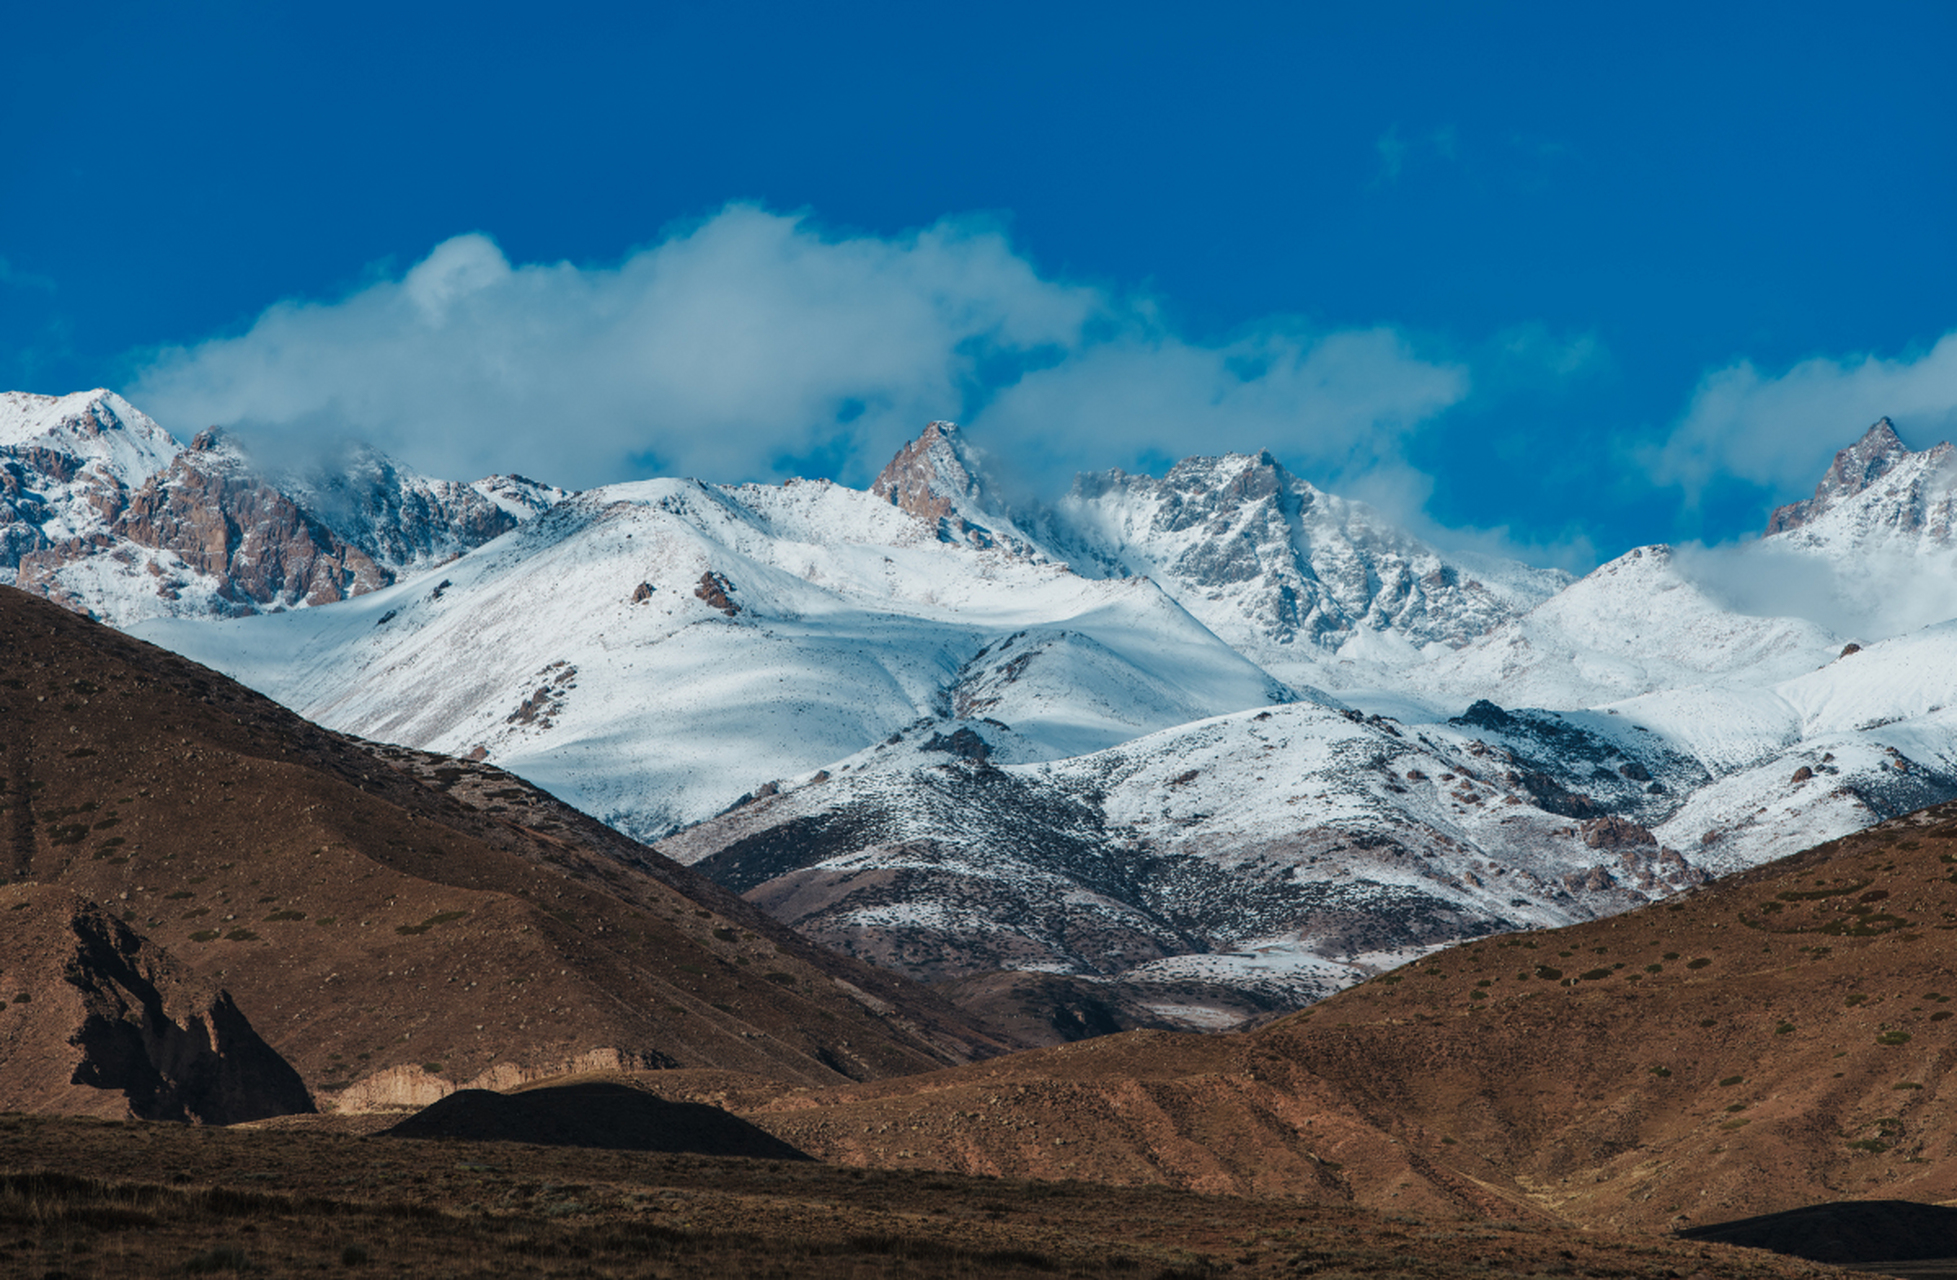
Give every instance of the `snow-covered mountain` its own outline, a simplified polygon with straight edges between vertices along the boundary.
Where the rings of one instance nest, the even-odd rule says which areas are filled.
[[[1470,645],[1434,655],[1427,665],[1409,676],[1408,684],[1442,705],[1486,697],[1505,705],[1577,710],[1661,690],[1694,686],[1731,677],[1751,687],[1786,679],[1824,663],[1842,648],[1842,640],[1814,623],[1796,618],[1765,617],[1736,613],[1681,570],[1671,547],[1659,545],[1633,549],[1574,583],[1525,614],[1502,623]]]
[[[402,584],[332,609],[211,627],[189,622],[149,624],[140,633],[211,661],[314,719],[368,737],[461,754],[481,752],[631,833],[648,839],[710,816],[746,792],[829,763],[926,719],[954,723],[980,714],[1015,726],[1006,754],[1024,762],[1083,754],[1190,720],[1292,700],[1292,691],[1219,640],[1147,580],[1096,581],[993,547],[940,539],[939,530],[875,495],[825,483],[726,487],[665,479],[592,490],[562,502],[516,531],[445,568],[438,585]]]
[[[155,616],[223,617],[330,603],[418,575],[506,531],[564,495],[520,477],[493,477],[472,487],[420,476],[368,449],[354,449],[283,473],[266,475],[231,440],[212,430],[199,434],[188,447],[114,393],[99,390],[60,397],[0,393],[0,579],[120,626]]]
[[[1446,940],[1517,927],[1557,925],[1619,910],[1700,882],[1704,875],[1635,822],[1583,801],[1587,819],[1538,807],[1539,793],[1572,794],[1473,720],[1419,728],[1303,702],[1184,724],[1098,752],[1049,763],[995,765],[1012,731],[989,721],[961,727],[953,740],[928,723],[666,839],[660,846],[826,943],[934,981],[1013,967],[1087,976],[1125,1004],[1198,1027],[1222,1012],[1201,989],[1256,993],[1281,1006],[1302,1003]],[[1678,774],[1656,741],[1616,744],[1555,725],[1642,779],[1653,776],[1640,758]],[[1518,740],[1530,740],[1534,726],[1493,713]]]
[[[1063,563],[1083,577],[1149,577],[1219,637],[1274,674],[1301,688],[1371,684],[1438,651],[1460,647],[1545,601],[1571,581],[1569,574],[1491,557],[1439,551],[1392,524],[1371,507],[1328,494],[1292,474],[1266,452],[1185,459],[1159,479],[1116,471],[1082,475],[1054,510],[1016,508],[987,478],[983,459],[950,423],[939,422],[896,456],[871,489],[934,528],[942,539]]]
[[[1445,555],[1383,519],[1374,509],[1321,491],[1288,471],[1267,453],[1184,459],[1160,479],[1113,471],[1080,477],[1060,508],[1057,530],[1062,552],[1083,572],[1151,576],[1223,639],[1275,673],[1295,682],[1342,688],[1415,663],[1430,652],[1460,647],[1548,599],[1570,581],[1568,574],[1485,557]]]
[[[1451,939],[1607,914],[1957,793],[1957,622],[1857,646],[1813,620],[1743,613],[1670,547],[1637,548],[1582,579],[1442,552],[1255,454],[1184,460],[1163,477],[1088,476],[1052,509],[1009,500],[956,427],[934,422],[863,492],[823,482],[725,486],[670,479],[611,486],[556,500],[509,482],[474,487],[517,526],[417,579],[365,589],[327,607],[235,619],[151,618],[136,631],[238,677],[322,723],[366,737],[491,759],[734,886],[815,936],[929,978],[959,980],[999,968],[1035,969],[1099,987],[1134,1020],[1213,1027],[1256,1007],[1297,1003]],[[1942,554],[1948,447],[1913,455],[1880,423],[1763,545],[1774,553],[1849,564],[1866,549]],[[399,564],[427,565],[462,544],[369,531],[455,527],[367,495],[397,492],[383,461],[352,459],[344,482],[290,480],[282,490],[351,548],[358,536]]]
[[[1865,551],[1900,543],[1906,550],[1949,549],[1957,540],[1952,518],[1957,515],[1957,455],[1948,441],[1917,453],[1906,448],[1887,417],[1874,424],[1855,444],[1839,452],[1811,498],[1778,508],[1770,517],[1765,536],[1785,535],[1787,544],[1814,549],[1852,548]]]

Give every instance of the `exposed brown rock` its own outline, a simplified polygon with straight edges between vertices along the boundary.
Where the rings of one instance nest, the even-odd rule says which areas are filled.
[[[984,482],[968,463],[968,451],[956,423],[933,420],[918,437],[901,448],[874,481],[870,491],[927,524],[940,540],[987,548],[1000,547],[1022,553],[1032,552],[1017,536],[977,521],[992,519],[985,514],[988,502]]]
[[[102,908],[63,888],[29,883],[0,889],[0,1107],[58,1113],[225,1124],[315,1110],[299,1074],[260,1038],[229,993],[191,975],[163,950]]]
[[[1777,508],[1771,515],[1765,532],[1768,536],[1804,525],[1841,499],[1862,492],[1911,453],[1896,434],[1891,420],[1886,417],[1879,420],[1853,445],[1838,452],[1811,498]]]
[[[1617,849],[1632,845],[1655,845],[1659,842],[1650,828],[1613,814],[1583,822],[1580,829],[1583,843],[1590,848]]]
[[[901,448],[871,485],[872,493],[935,527],[939,521],[956,514],[958,498],[977,493],[972,479],[947,448],[957,429],[953,422],[935,421],[927,425],[921,435]]]
[[[194,569],[224,579],[238,598],[260,605],[276,603],[329,603],[387,585],[391,578],[364,553],[352,547],[302,511],[289,497],[255,474],[235,465],[209,465],[201,451],[179,457],[172,466],[131,495],[116,532],[143,546],[174,552]]]
[[[398,570],[481,544],[515,526],[517,518],[471,486],[407,476],[378,454],[356,447],[310,474],[273,477],[257,470],[232,442],[213,428],[140,483],[80,457],[42,445],[0,447],[0,567],[17,568],[16,585],[81,611],[101,602],[63,586],[59,576],[69,565],[106,554],[132,565],[146,559],[163,599],[178,600],[186,583],[167,572],[180,568],[214,581],[219,611],[243,613],[336,601],[390,584]],[[83,491],[61,500],[72,515],[77,496],[95,515],[94,527],[81,537],[51,538],[43,527],[55,513],[45,500],[46,489],[85,480]],[[71,437],[101,436],[130,429],[103,404],[62,424]],[[510,476],[522,497],[526,501],[535,484]],[[153,449],[162,433],[152,426],[146,439]]]
[[[713,570],[707,570],[702,576],[693,593],[711,607],[719,610],[729,617],[734,617],[742,611],[742,607],[731,598],[731,594],[736,590],[735,585],[725,575]]]

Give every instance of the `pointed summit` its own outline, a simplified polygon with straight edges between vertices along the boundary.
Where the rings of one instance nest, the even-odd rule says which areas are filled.
[[[1861,493],[1912,454],[1899,438],[1890,419],[1885,416],[1872,425],[1856,443],[1838,452],[1831,466],[1817,486],[1813,498],[1780,507],[1772,513],[1765,534],[1770,535],[1805,525],[1842,500]]]
[[[982,489],[968,462],[967,450],[955,422],[931,421],[918,438],[903,447],[889,462],[872,485],[872,493],[926,522],[936,522],[957,514],[960,505],[978,502]]]
[[[101,388],[60,397],[18,392],[0,392],[0,449],[44,449],[73,458],[78,465],[92,467],[101,477],[132,487],[163,470],[183,448],[167,431],[115,393]]]
[[[1011,517],[995,502],[987,484],[979,455],[966,443],[955,422],[932,420],[918,437],[900,450],[874,481],[871,492],[933,527],[941,541],[966,543],[980,547],[1000,547],[1021,555],[1036,555],[1030,542],[1014,528]]]

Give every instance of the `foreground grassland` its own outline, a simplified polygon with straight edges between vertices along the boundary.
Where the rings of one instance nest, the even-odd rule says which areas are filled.
[[[1832,1270],[1747,1249],[1459,1219],[1440,1220],[1183,1192],[850,1169],[818,1164],[395,1139],[277,1128],[248,1130],[0,1115],[0,1276],[81,1280],[207,1274],[456,1277],[692,1277],[1100,1276],[1171,1277],[1587,1275],[1604,1277],[1813,1276]]]

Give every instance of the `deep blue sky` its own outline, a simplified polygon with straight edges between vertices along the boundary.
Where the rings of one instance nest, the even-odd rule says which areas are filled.
[[[653,5],[287,6],[196,2],[15,7],[0,28],[10,55],[0,85],[0,386],[48,392],[133,383],[153,348],[238,333],[280,298],[332,299],[404,270],[449,236],[485,232],[512,261],[608,265],[736,199],[809,215],[831,231],[893,236],[951,215],[988,214],[1043,277],[1153,298],[1184,338],[1214,343],[1280,316],[1323,329],[1392,325],[1422,357],[1468,369],[1473,391],[1404,440],[1406,460],[1435,481],[1426,512],[1443,525],[1507,526],[1525,543],[1587,541],[1604,557],[1642,541],[1739,535],[1809,484],[1827,452],[1810,431],[1795,468],[1712,473],[1696,498],[1650,478],[1647,453],[1674,434],[1703,376],[1744,359],[1770,379],[1805,358],[1916,360],[1957,324],[1957,113],[1949,87],[1957,11],[1950,3],[1655,5]],[[1933,444],[1950,417],[1922,390],[1898,420],[1913,445]],[[1840,421],[1841,444],[1867,423]]]

